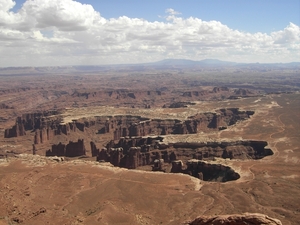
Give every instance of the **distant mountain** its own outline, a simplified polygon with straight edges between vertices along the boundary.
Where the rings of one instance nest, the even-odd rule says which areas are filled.
[[[160,61],[148,63],[126,64],[96,65],[87,65],[65,66],[34,67],[6,67],[0,68],[0,76],[13,75],[24,75],[29,74],[33,75],[50,74],[66,74],[95,73],[115,70],[116,71],[144,71],[149,69],[154,70],[184,69],[195,69],[208,70],[218,68],[219,70],[228,69],[226,68],[232,69],[234,68],[240,70],[251,70],[260,72],[264,72],[269,71],[275,69],[283,70],[284,69],[300,69],[300,62],[282,63],[239,63],[214,59],[206,59],[198,61],[185,59],[165,59]]]
[[[170,65],[194,65],[198,62],[196,61],[184,59],[166,59],[156,62],[150,63],[148,64],[157,65],[163,65],[165,66]]]
[[[300,62],[293,62],[289,63],[285,63],[286,65],[293,66],[298,66],[299,67],[300,66]]]
[[[238,63],[226,61],[222,61],[217,59],[206,59],[199,61],[190,60],[186,59],[166,59],[157,62],[151,63],[147,63],[147,65],[166,66],[203,66],[207,65],[218,66],[236,65]]]
[[[227,61],[222,61],[217,59],[205,59],[200,61],[199,60],[200,64],[213,65],[235,65],[239,63]]]

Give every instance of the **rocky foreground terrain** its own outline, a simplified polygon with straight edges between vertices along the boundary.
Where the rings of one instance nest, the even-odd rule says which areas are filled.
[[[244,224],[260,224],[277,225],[281,225],[282,223],[278,220],[267,216],[262,214],[253,214],[247,213],[245,214],[239,215],[235,214],[231,215],[225,215],[219,216],[205,217],[207,216],[200,217],[189,223],[191,225],[205,225],[212,224],[217,225]]]
[[[226,87],[221,77],[219,82],[205,76],[187,75],[183,78],[181,72],[171,71],[155,73],[151,71],[141,74],[108,70],[101,73],[69,75],[11,74],[2,75],[3,81],[0,86],[0,224],[208,224],[297,224],[300,219],[300,205],[297,197],[300,193],[299,163],[300,129],[300,95],[287,80],[280,87],[281,91],[274,93],[272,87],[260,85],[256,87],[249,79],[248,84],[244,78],[235,80]],[[276,79],[276,88],[281,83]]]

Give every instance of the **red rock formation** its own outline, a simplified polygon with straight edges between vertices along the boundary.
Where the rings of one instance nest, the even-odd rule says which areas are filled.
[[[91,141],[90,143],[92,155],[92,157],[97,156],[99,155],[100,151],[96,146],[94,142]]]
[[[17,118],[16,125],[10,129],[5,129],[5,138],[16,137],[25,135],[27,130],[35,131],[34,144],[45,143],[50,140],[51,140],[54,135],[69,135],[70,133],[79,131],[83,132],[89,128],[98,129],[98,134],[111,134],[114,140],[118,140],[122,137],[130,136],[128,137],[154,135],[181,134],[189,134],[210,129],[222,129],[235,123],[240,120],[248,119],[254,112],[246,111],[240,111],[235,108],[230,109],[222,109],[214,113],[203,113],[195,115],[184,121],[173,119],[150,119],[137,116],[105,116],[83,119],[64,124],[61,123],[62,119],[59,115],[57,111],[52,111],[40,113],[26,114]]]
[[[152,171],[161,171],[165,172],[164,168],[163,170],[164,160],[162,159],[155,159],[154,161],[154,165],[152,167]]]
[[[184,150],[185,160],[187,159],[186,166],[183,170],[183,164],[181,160],[177,160],[176,150],[163,150],[159,149],[160,144],[156,142],[162,139],[158,137],[156,138],[142,138],[126,139],[122,138],[117,144],[110,142],[106,148],[100,151],[97,157],[98,161],[104,160],[116,166],[123,167],[130,169],[135,169],[138,167],[148,165],[152,165],[152,171],[166,171],[163,168],[164,163],[172,163],[172,167],[171,172],[178,173],[183,173],[208,181],[215,181],[224,182],[238,179],[240,176],[231,169],[230,167],[218,164],[209,164],[193,158],[195,157],[195,151],[193,148],[188,151]],[[220,148],[220,143],[210,143],[210,145],[214,145],[216,148],[212,148],[211,153],[215,154],[217,146],[221,149],[220,154],[224,151]],[[97,148],[94,145],[93,143],[93,148]],[[179,157],[182,155],[179,152]]]
[[[34,142],[34,144],[46,143],[47,142],[52,138],[54,134],[53,130],[52,130],[48,128],[42,128],[41,130],[39,129],[35,131]]]
[[[86,152],[83,139],[79,139],[77,140],[79,141],[75,142],[70,141],[67,145],[60,143],[57,145],[52,145],[52,149],[47,151],[46,154],[46,156],[59,156],[74,157],[81,156],[86,154]]]
[[[64,156],[70,157],[74,157],[79,156],[86,155],[86,152],[84,144],[84,140],[83,139],[79,139],[77,140],[79,141],[75,142],[70,141],[69,144],[66,145],[66,155]]]
[[[116,148],[108,148],[110,149],[103,148],[99,153],[97,157],[97,161],[105,161],[109,162],[115,166],[124,167],[124,168],[133,169],[137,168],[137,167],[151,164],[150,154],[148,153],[142,153],[140,147],[130,147],[124,154],[124,150],[121,146]]]
[[[235,90],[234,89],[234,94],[237,95],[242,96],[253,95],[254,93],[248,89],[244,89],[240,88]]]
[[[227,98],[231,99],[235,99],[247,97],[258,96],[259,94],[259,92],[254,90],[244,89],[245,88],[241,88],[234,90],[234,91],[233,95],[232,95]]]
[[[120,166],[121,160],[124,157],[123,152],[123,148],[110,148],[108,151],[106,148],[102,148],[99,152],[97,156],[97,161],[106,161],[111,163],[112,165],[116,166]]]
[[[199,99],[202,96],[212,96],[216,94],[223,93],[229,94],[228,93],[230,92],[229,88],[225,87],[215,87],[211,90],[207,90],[195,91],[190,91],[184,92],[182,96],[185,97],[191,98],[195,100]]]
[[[212,91],[213,93],[224,92],[229,92],[230,91],[228,87],[214,87]]]
[[[182,160],[174,160],[173,162],[172,160],[172,165],[171,172],[174,173],[182,173],[183,169],[182,170],[183,164]]]
[[[84,123],[76,122],[75,122],[74,132],[76,130],[75,127],[76,128],[83,132],[85,127],[85,124]]]
[[[219,164],[210,164],[200,160],[192,159],[187,161],[186,166],[187,164],[187,168],[181,171],[182,172],[203,180],[206,181],[212,181],[225,182],[239,179],[240,175],[230,168],[230,167]]]
[[[84,131],[85,127],[86,126],[90,126],[94,125],[92,120],[88,125],[84,123],[74,121],[66,124],[62,124],[62,119],[58,111],[45,111],[47,112],[37,113],[24,114],[16,119],[16,124],[11,128],[5,130],[5,138],[15,137],[22,136],[26,135],[26,131],[35,131],[34,140],[34,144],[46,143],[50,140],[56,135],[69,135],[71,132]]]
[[[139,157],[141,149],[140,147],[131,147],[128,152],[129,153],[125,156],[127,156],[124,161],[126,162],[124,163],[126,168],[130,169],[134,169],[138,167],[140,165],[139,161]]]
[[[32,153],[34,156],[36,153],[36,147],[33,143],[32,148],[33,146]]]
[[[187,223],[187,224],[192,225],[282,225],[281,221],[277,219],[275,219],[263,214],[253,213],[247,213],[243,214],[224,215],[214,216],[202,216],[192,221]]]
[[[110,156],[108,150],[106,148],[102,148],[99,152],[99,154],[97,156],[97,161],[101,161],[110,162]]]
[[[15,124],[17,125],[15,125],[11,128],[10,129],[6,129],[4,133],[4,137],[7,138],[15,137],[24,136],[26,133],[23,125],[18,123]]]
[[[48,121],[44,120],[45,117],[53,115],[57,115],[59,113],[56,111],[45,111],[47,112],[39,113],[34,113],[24,114],[16,119],[16,123],[12,128],[8,129],[5,130],[5,138],[22,136],[26,135],[26,131],[30,130],[34,130],[46,128],[50,127],[51,124],[52,126],[53,121]],[[44,141],[45,139],[46,138],[42,137]],[[57,124],[57,121],[53,122]]]
[[[222,109],[214,113],[204,113],[198,114],[189,118],[188,120],[182,121],[174,119],[168,119],[164,120],[158,119],[154,119],[150,120],[145,118],[131,117],[119,117],[117,123],[115,122],[117,118],[112,118],[106,122],[111,124],[110,126],[106,124],[99,131],[99,133],[104,133],[108,130],[107,127],[112,127],[114,135],[114,140],[118,140],[122,137],[131,136],[146,136],[152,134],[156,135],[179,134],[188,134],[209,129],[220,129],[234,124],[238,121],[247,119],[255,113],[251,111],[240,111],[237,109],[233,108],[231,109]]]
[[[184,92],[182,96],[185,97],[195,97],[207,95],[209,94],[209,91],[204,90],[202,91],[192,91]]]
[[[66,156],[66,145],[61,143],[60,141],[60,143],[56,145],[52,145],[52,146],[51,150],[46,151],[46,156]]]
[[[223,142],[219,142],[197,143],[175,143],[171,146],[177,150],[175,150],[177,157],[181,158],[189,152],[189,154],[193,155],[193,158],[203,160],[201,159],[205,159],[215,157],[234,159],[243,159],[241,160],[250,159],[260,159],[266,156],[274,154],[271,149],[265,148],[268,144],[268,143],[264,141],[260,141],[244,140],[245,141]]]
[[[104,160],[109,162],[116,166],[125,167],[125,168],[134,169],[140,166],[148,165],[153,164],[153,161],[158,158],[162,157],[154,151],[151,155],[150,151],[155,148],[156,144],[156,140],[162,139],[160,138],[137,138],[129,139],[121,138],[117,144],[111,142],[107,144],[107,148],[103,148],[99,153],[97,157],[98,161]]]
[[[111,163],[116,166],[132,169],[142,166],[149,165],[153,165],[155,161],[161,159],[166,163],[172,164],[171,172],[178,173],[180,172],[192,175],[201,179],[225,182],[231,180],[239,179],[239,175],[230,168],[222,165],[211,164],[207,164],[199,160],[211,159],[215,157],[234,159],[260,159],[268,155],[272,155],[273,153],[271,149],[264,148],[269,144],[264,141],[250,141],[219,142],[197,143],[173,143],[165,144],[162,142],[163,138],[158,136],[159,137],[149,137],[145,138],[141,137],[131,138],[122,138],[117,142],[112,141],[108,143],[106,147],[99,152],[97,158],[98,161],[103,160]],[[92,151],[98,150],[93,142]],[[186,167],[183,169],[183,161],[186,162]],[[157,170],[158,166],[154,166],[155,170]]]

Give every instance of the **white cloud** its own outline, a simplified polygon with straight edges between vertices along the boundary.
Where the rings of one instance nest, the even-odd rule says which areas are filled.
[[[0,0],[0,27],[10,24],[12,24],[18,19],[19,15],[15,14],[14,13],[10,11],[15,5],[16,3],[14,1],[10,0]]]
[[[171,8],[168,8],[168,10],[167,8],[165,12],[171,15],[178,15],[182,13],[178,12]]]
[[[248,33],[232,29],[218,21],[204,21],[199,18],[191,17],[187,18],[179,17],[180,13],[171,8],[166,10],[167,16],[163,22],[151,22],[143,19],[131,18],[124,16],[117,18],[103,18],[99,12],[95,11],[91,5],[87,5],[71,0],[27,0],[16,14],[11,11],[15,4],[12,0],[0,0],[0,66],[31,66],[118,63],[130,63],[154,61],[166,58],[188,58],[196,60],[207,58],[216,58],[226,60],[245,62],[277,62],[298,61],[300,57],[299,49],[300,43],[300,27],[291,23],[284,29],[270,34],[262,33]]]
[[[300,39],[300,27],[292,23],[290,23],[285,29],[281,31],[274,32],[270,35],[273,37],[275,45],[276,44],[287,44],[297,42],[299,43]]]
[[[7,12],[14,7],[16,3],[14,1],[10,0],[1,0],[0,3],[0,11]]]

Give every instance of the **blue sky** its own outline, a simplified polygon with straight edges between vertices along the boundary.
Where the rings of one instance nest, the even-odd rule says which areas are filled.
[[[0,0],[0,66],[37,66],[60,65],[129,63],[150,62],[168,58],[181,58],[199,60],[210,58],[239,62],[286,62],[299,61],[300,55],[300,0],[160,0],[34,0]]]
[[[134,17],[142,18],[153,21],[158,20],[158,15],[163,15],[166,8],[171,8],[182,13],[182,17],[186,18],[191,16],[199,18],[206,21],[213,20],[221,21],[224,24],[232,28],[249,32],[269,32],[282,29],[290,22],[292,22],[299,25],[300,19],[300,0],[215,0],[183,0],[150,0],[142,1],[132,0],[124,1],[120,0],[98,1],[88,0],[90,1],[83,1],[93,5],[97,10],[101,12],[104,17],[117,17],[123,15]]]
[[[300,25],[300,0],[142,0],[78,0],[83,4],[89,4],[93,6],[96,11],[100,12],[102,16],[108,19],[123,16],[127,16],[133,18],[142,18],[151,21],[163,21],[159,16],[165,16],[165,10],[171,8],[181,13],[181,16],[185,18],[190,17],[196,17],[206,21],[213,20],[220,21],[231,28],[253,33],[254,32],[265,32],[267,33],[285,28],[289,22]],[[16,10],[20,8],[25,1],[23,0],[17,0]]]

